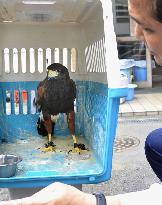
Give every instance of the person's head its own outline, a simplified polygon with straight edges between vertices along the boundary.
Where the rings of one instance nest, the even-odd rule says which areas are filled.
[[[137,38],[144,42],[159,65],[162,65],[162,0],[128,0],[128,7],[129,13],[132,18],[136,23],[135,27],[135,31],[134,31]]]

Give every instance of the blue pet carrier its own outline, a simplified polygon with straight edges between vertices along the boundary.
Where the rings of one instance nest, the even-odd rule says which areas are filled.
[[[119,104],[120,98],[127,95],[127,85],[123,85],[121,80],[115,35],[113,25],[112,6],[110,0],[79,1],[55,1],[52,6],[47,5],[43,5],[43,11],[41,6],[30,5],[24,2],[14,1],[15,15],[12,23],[1,23],[0,46],[1,44],[0,64],[0,154],[15,154],[23,158],[18,167],[15,176],[8,178],[0,178],[0,187],[15,188],[25,188],[42,187],[56,181],[72,184],[98,183],[109,179],[111,175],[113,146],[117,122]],[[75,118],[76,134],[78,142],[84,143],[88,150],[79,155],[68,152],[72,147],[72,138],[69,133],[65,114],[60,114],[56,124],[54,133],[55,137],[53,140],[56,145],[56,152],[41,153],[40,148],[48,138],[39,136],[37,132],[36,125],[39,115],[33,104],[38,83],[45,78],[47,66],[54,62],[59,62],[68,68],[71,78],[76,82],[77,90],[77,96],[75,104]]]

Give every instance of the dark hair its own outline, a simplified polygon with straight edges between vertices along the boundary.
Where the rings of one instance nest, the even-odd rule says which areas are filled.
[[[153,3],[154,4],[153,7],[153,14],[154,16],[153,17],[158,21],[162,23],[162,0],[154,0]]]
[[[151,15],[153,18],[161,23],[162,23],[162,0],[146,0],[148,5],[148,10],[149,10]],[[142,2],[141,1],[143,0],[127,0],[136,7],[142,6]]]

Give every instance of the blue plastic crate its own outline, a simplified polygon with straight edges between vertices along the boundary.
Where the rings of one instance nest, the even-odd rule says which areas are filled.
[[[105,84],[89,81],[76,81],[77,89],[76,114],[76,132],[79,141],[84,141],[90,150],[87,153],[80,156],[72,155],[68,156],[66,146],[70,149],[69,142],[72,146],[72,141],[69,136],[66,121],[61,115],[55,127],[56,139],[53,141],[59,146],[59,150],[55,152],[46,154],[42,153],[38,150],[39,146],[43,145],[44,139],[38,135],[36,129],[36,124],[38,117],[38,113],[31,114],[32,102],[30,92],[36,89],[38,82],[5,82],[0,84],[0,104],[1,112],[0,121],[1,125],[0,130],[0,153],[13,153],[21,156],[23,159],[21,163],[19,163],[17,172],[15,176],[10,178],[0,178],[0,187],[35,187],[44,186],[54,181],[60,181],[72,184],[97,183],[109,179],[111,175],[113,145],[117,121],[119,102],[119,97],[124,95],[127,89],[109,89]],[[16,109],[13,96],[16,89],[20,95],[19,110],[19,114],[15,114]],[[23,113],[24,106],[23,105],[24,101],[21,97],[24,90],[27,92],[27,98],[26,107],[27,113]],[[6,90],[10,93],[11,98],[10,102],[6,102]],[[10,114],[7,113],[8,105],[9,103],[11,106],[11,110]]]
[[[141,61],[136,61],[136,66],[134,68],[134,78],[136,79],[133,79],[137,82],[140,81],[146,81],[147,79],[147,69],[146,60],[139,60]]]

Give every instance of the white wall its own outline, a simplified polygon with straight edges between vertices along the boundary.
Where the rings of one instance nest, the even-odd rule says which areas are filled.
[[[40,25],[27,25],[5,24],[1,24],[0,27],[0,47],[2,48],[6,47],[11,48],[15,48],[13,47],[20,48],[24,47],[28,48],[31,47],[36,48],[43,47],[41,48],[54,47],[79,47],[80,41],[81,38],[82,40],[82,34],[81,29],[79,26],[75,25],[67,25],[69,26],[63,25]]]

